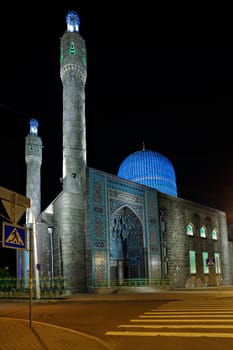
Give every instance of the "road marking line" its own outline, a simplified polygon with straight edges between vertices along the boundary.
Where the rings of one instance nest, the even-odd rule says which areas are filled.
[[[168,322],[178,323],[183,322],[181,323],[188,322],[199,322],[199,323],[203,322],[208,323],[206,322],[214,323],[225,322],[223,323],[233,322],[233,319],[184,319],[180,320],[174,319],[131,319],[130,322],[149,322],[153,323],[154,322],[159,323],[164,322],[170,323]]]
[[[223,311],[224,311],[224,315],[225,314],[229,314],[233,315],[233,311],[229,311],[227,310],[225,311],[223,310],[219,311],[207,311],[203,310],[205,311],[162,311],[146,312],[143,314],[148,315],[177,315],[181,314],[186,315],[203,314],[223,314]]]
[[[181,311],[192,310],[197,310],[201,308],[201,310],[223,310],[221,311],[227,310],[225,311],[229,310],[233,311],[233,308],[227,307],[229,306],[223,307],[222,306],[216,307],[217,306],[209,307],[205,307],[201,306],[195,307],[191,307],[183,308],[185,307],[180,308],[180,307],[175,306],[172,308],[166,308],[151,309],[151,311],[165,312],[168,311],[175,312],[177,310]]]
[[[184,318],[188,318],[188,316],[186,315],[160,315],[156,314],[158,315],[141,315],[138,317],[143,318],[149,318],[147,319],[152,318],[152,319],[159,318],[168,318],[166,317],[172,318],[176,318],[174,319],[181,318],[179,319]],[[226,315],[225,317],[225,314],[219,314],[218,317],[220,316],[224,318],[231,318],[232,320],[232,315]],[[205,315],[201,314],[203,315],[198,315],[199,318],[204,318],[208,315]],[[190,314],[190,318],[192,317]]]
[[[233,325],[119,325],[118,328],[168,328],[181,329],[179,328],[188,329],[192,328],[195,329],[233,329]]]
[[[116,331],[109,331],[105,333],[105,335],[124,336],[131,336],[152,337],[158,336],[175,337],[190,337],[188,338],[197,337],[220,338],[233,338],[233,333],[200,333],[192,332],[194,333],[187,332],[189,333],[181,332],[146,332]]]

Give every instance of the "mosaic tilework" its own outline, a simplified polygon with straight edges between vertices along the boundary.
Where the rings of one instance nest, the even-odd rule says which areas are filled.
[[[137,184],[133,185],[124,180],[97,170],[91,169],[89,170],[90,177],[89,181],[90,185],[90,219],[91,223],[90,227],[92,256],[99,259],[93,259],[93,279],[97,284],[99,280],[109,279],[109,263],[111,259],[111,266],[117,265],[117,261],[127,259],[130,263],[131,277],[135,269],[135,277],[137,277],[137,273],[145,277],[145,260],[151,265],[149,269],[151,277],[160,275],[160,248],[157,191],[153,190],[149,191],[147,187]],[[127,242],[127,253],[126,248],[125,242]],[[147,258],[143,254],[148,254]],[[98,267],[95,265],[98,261]]]
[[[90,169],[89,173],[90,177],[89,179],[90,185],[90,227],[91,247],[93,260],[92,269],[92,279],[94,284],[108,279],[108,269],[106,255],[107,257],[107,233],[106,219],[105,196],[105,180],[104,176],[100,175],[91,169]]]

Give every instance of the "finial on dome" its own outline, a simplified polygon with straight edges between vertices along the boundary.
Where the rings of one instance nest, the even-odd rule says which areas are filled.
[[[80,20],[78,15],[77,12],[73,11],[69,11],[67,14],[66,19],[67,27],[67,31],[72,32],[78,32],[79,30]]]
[[[143,145],[142,150],[145,151],[145,144],[143,140]]]

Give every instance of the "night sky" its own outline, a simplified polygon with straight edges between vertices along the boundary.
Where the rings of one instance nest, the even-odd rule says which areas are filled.
[[[24,156],[25,138],[29,131],[29,119],[36,118],[39,122],[39,135],[43,141],[42,188],[42,211],[61,192],[62,160],[62,86],[60,78],[60,39],[66,29],[65,17],[69,9],[77,11],[80,17],[80,33],[86,42],[87,54],[86,114],[87,138],[87,166],[116,175],[121,162],[130,154],[142,149],[143,141],[146,148],[162,153],[170,159],[175,169],[179,197],[225,211],[233,223],[233,146],[231,122],[233,109],[233,70],[232,21],[229,17],[232,12],[218,4],[218,8],[205,8],[195,2],[195,7],[175,4],[174,8],[168,4],[158,6],[152,2],[134,2],[126,8],[126,2],[115,1],[96,5],[91,1],[65,1],[65,3],[49,9],[40,2],[14,9],[10,3],[0,11],[1,48],[0,63],[0,105],[1,127],[0,132],[1,162],[0,185],[24,195],[26,190],[26,166]]]

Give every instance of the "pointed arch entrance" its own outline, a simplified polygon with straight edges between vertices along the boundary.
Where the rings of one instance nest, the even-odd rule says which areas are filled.
[[[129,207],[125,206],[116,211],[111,217],[110,232],[110,268],[111,284],[119,285],[130,284],[131,280],[138,280],[146,277],[145,268],[145,264],[143,230],[142,224],[134,212]]]

